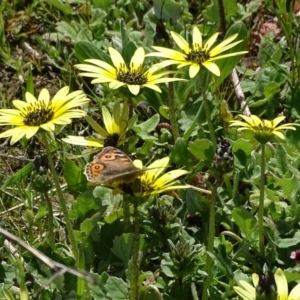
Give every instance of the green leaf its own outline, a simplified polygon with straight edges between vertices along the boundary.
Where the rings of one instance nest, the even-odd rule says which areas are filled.
[[[158,114],[156,114],[151,117],[151,118],[144,122],[138,125],[134,126],[134,130],[135,129],[137,133],[142,132],[146,133],[150,133],[150,132],[154,131],[157,126],[159,122],[160,118]]]
[[[264,89],[264,93],[265,97],[269,99],[273,97],[281,91],[281,89],[278,83],[277,83],[273,81],[270,82],[266,85]]]
[[[279,176],[283,176],[288,170],[288,159],[286,151],[282,144],[277,144],[277,146],[275,149],[274,157],[270,159],[270,162],[274,168],[274,169]]]
[[[235,222],[241,231],[249,241],[252,241],[254,237],[253,238],[253,233],[258,231],[257,230],[257,222],[256,220],[250,212],[245,209],[241,207],[237,208],[234,208],[232,212],[232,217]]]
[[[183,1],[165,0],[153,0],[154,8],[154,13],[158,19],[163,19],[172,24],[176,24],[176,23],[182,14],[184,10],[184,3]]]
[[[298,238],[287,238],[285,239],[278,239],[276,244],[277,244],[278,247],[284,249],[292,247],[297,246],[300,244],[300,239]]]
[[[190,152],[188,150],[187,145],[188,147],[188,143],[185,139],[181,138],[178,138],[176,141],[171,153],[170,158],[170,163],[174,163],[177,165],[184,165],[186,166],[190,160],[191,156]]]
[[[100,49],[90,42],[85,41],[81,41],[77,43],[76,43],[74,48],[77,59],[82,63],[85,59],[91,59],[89,58],[102,60],[110,64],[112,64],[110,57],[106,52],[104,52]]]
[[[50,5],[48,6],[52,6],[59,10],[66,15],[72,14],[71,13],[71,8],[69,4],[63,4],[61,1],[57,0],[46,0],[46,4],[47,3]]]
[[[64,176],[66,180],[68,187],[69,191],[75,195],[75,196],[79,194],[79,192],[83,191],[87,189],[87,181],[85,176],[83,173],[82,169],[77,166],[74,161],[70,160],[66,160],[64,168]]]
[[[66,37],[70,39],[73,43],[75,43],[77,38],[77,33],[72,26],[68,23],[64,21],[62,21],[57,24],[56,30],[61,33]]]
[[[110,276],[105,272],[104,271],[101,275],[97,274],[93,274],[93,275],[97,281],[97,284],[88,283],[90,291],[91,291],[91,296],[94,298],[92,299],[103,300],[108,300],[108,298],[106,296],[105,285]]]
[[[210,141],[206,139],[202,139],[200,140],[196,140],[189,143],[188,148],[189,150],[197,159],[212,162],[212,160],[214,156],[215,153],[211,141]]]
[[[219,11],[220,11],[219,7],[218,2],[217,0],[213,0],[212,3],[212,4],[206,6],[206,7],[203,11],[203,16],[207,21],[215,23],[219,23],[220,21],[219,17],[220,15]],[[223,1],[225,17],[227,19],[235,13],[238,9],[236,2],[236,0],[231,0],[233,1]]]
[[[25,180],[28,175],[30,175],[33,169],[33,162],[30,162],[20,170],[18,171],[12,176],[5,181],[1,187],[1,189],[3,189],[9,185],[18,184],[19,184],[24,180]]]
[[[128,289],[127,285],[122,279],[115,277],[109,277],[105,285],[105,289],[109,292],[107,292],[107,296],[111,299],[116,300],[128,300]]]
[[[279,178],[275,180],[278,185],[280,185],[282,189],[285,196],[286,197],[289,199],[294,199],[298,192],[300,187],[300,183],[298,178],[295,176],[291,177],[293,178]]]
[[[129,260],[131,256],[131,251],[134,235],[135,234],[130,233],[126,233],[119,236],[115,237],[113,242],[113,246],[111,249],[111,250],[120,260],[126,264]]]
[[[88,211],[92,210],[97,211],[99,210],[99,204],[96,202],[91,190],[87,190],[87,191],[83,193],[77,197],[76,202],[74,202],[70,211],[69,210],[69,215],[71,219],[77,219],[86,215]]]

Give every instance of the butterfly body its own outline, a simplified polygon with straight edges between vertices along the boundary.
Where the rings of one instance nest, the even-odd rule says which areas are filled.
[[[124,153],[118,149],[110,146],[105,148],[95,156],[93,161],[87,164],[84,171],[88,181],[96,184],[113,183],[128,183],[134,181],[138,176],[142,175],[145,171],[145,169],[140,169],[135,166],[130,158]]]

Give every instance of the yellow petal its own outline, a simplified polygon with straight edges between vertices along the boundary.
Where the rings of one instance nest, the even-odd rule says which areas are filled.
[[[142,47],[138,47],[140,48],[137,48],[131,60],[130,67],[134,68],[133,69],[133,70],[137,70],[139,68],[143,65],[145,56],[145,52],[143,48]]]
[[[218,36],[218,32],[214,34],[208,39],[209,40],[205,43],[204,48],[204,49],[209,50],[211,47],[215,42]],[[210,54],[211,56],[211,51]]]
[[[134,95],[137,95],[139,93],[140,89],[140,85],[128,85],[128,88],[130,92]]]
[[[190,50],[189,46],[187,42],[182,36],[175,32],[171,31],[171,34],[175,42],[183,52],[187,53],[186,54],[190,52]]]
[[[218,66],[214,63],[207,61],[209,62],[205,62],[201,64],[205,67],[211,72],[215,75],[218,76],[220,76],[220,71]]]
[[[102,109],[103,122],[108,133],[111,135],[114,133],[113,130],[112,118],[109,112],[105,106],[103,106]]]
[[[100,140],[95,138],[84,137],[78,136],[68,136],[67,138],[63,138],[62,140],[67,143],[77,145],[83,146],[98,147],[103,147],[104,143],[104,140]]]
[[[201,48],[202,46],[202,35],[199,29],[195,26],[193,26],[192,32],[193,40],[192,38],[194,46],[196,44],[198,44]]]
[[[277,288],[277,292],[280,300],[283,299],[287,299],[288,295],[288,284],[284,273],[282,269],[280,268],[278,268],[275,272],[274,276]]]
[[[123,58],[119,52],[113,48],[111,47],[109,47],[108,50],[110,54],[110,56],[114,66],[118,69],[122,67],[122,68],[127,70],[127,68]]]
[[[286,300],[300,300],[300,283],[298,283],[292,290],[289,295],[288,299]]]
[[[200,69],[200,65],[196,64],[191,64],[189,68],[189,74],[190,78],[194,78],[196,76]]]

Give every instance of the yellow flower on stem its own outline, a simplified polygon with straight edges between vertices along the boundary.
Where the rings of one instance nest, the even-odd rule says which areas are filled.
[[[0,109],[0,126],[10,125],[15,127],[0,134],[0,138],[11,137],[11,144],[15,143],[25,136],[28,139],[35,135],[40,129],[47,131],[55,131],[55,125],[63,125],[71,123],[71,118],[79,118],[85,116],[86,112],[80,109],[76,109],[74,108],[88,103],[89,101],[84,92],[79,90],[69,93],[69,87],[64,87],[58,91],[54,97],[51,100],[48,89],[42,89],[37,99],[31,93],[26,92],[25,97],[26,101],[17,100],[13,100],[13,104],[16,109]]]
[[[166,158],[159,159],[155,161],[146,168],[147,170],[140,178],[142,190],[138,192],[136,196],[146,196],[154,194],[159,194],[167,191],[181,189],[185,189],[190,187],[187,185],[178,185],[177,178],[190,173],[186,170],[173,170],[166,173],[162,174],[169,162],[169,157],[164,157]],[[141,161],[134,164],[142,169]]]
[[[88,137],[76,136],[69,136],[66,138],[61,139],[67,143],[77,145],[95,147],[111,146],[119,146],[126,142],[126,133],[131,130],[137,119],[139,115],[135,115],[129,119],[128,110],[128,106],[125,101],[121,109],[120,101],[116,101],[113,107],[112,115],[104,105],[102,108],[102,113],[104,128],[98,124],[95,120],[88,116],[85,116],[85,118],[90,125],[101,138]]]
[[[147,69],[144,65],[145,52],[142,47],[137,48],[133,56],[129,65],[127,65],[119,52],[110,46],[108,49],[113,65],[113,66],[103,61],[95,59],[88,59],[84,61],[89,64],[79,64],[75,65],[76,68],[84,72],[78,75],[95,78],[92,82],[93,84],[98,83],[109,83],[109,87],[112,89],[117,89],[123,86],[127,86],[129,90],[133,95],[137,95],[142,87],[147,87],[161,93],[161,89],[156,85],[159,83],[164,83],[173,81],[184,80],[179,78],[171,77],[173,78],[164,78],[165,75],[173,73],[171,71],[156,73],[160,68],[158,66]]]
[[[252,279],[254,286],[243,280],[239,280],[239,284],[243,287],[237,286],[234,287],[235,292],[245,300],[267,299],[272,300],[274,299],[279,300],[300,300],[300,282],[295,286],[289,294],[288,289],[288,284],[284,273],[282,269],[278,268],[273,276],[275,280],[276,288],[276,294],[273,290],[274,287],[270,286],[270,280],[264,280],[260,281],[260,276],[254,273],[252,276]],[[270,295],[265,291],[269,291]]]
[[[226,39],[218,45],[211,49],[212,46],[215,42],[218,36],[217,32],[209,38],[207,42],[203,45],[202,40],[202,35],[198,28],[195,25],[192,30],[192,41],[191,45],[180,35],[178,33],[171,31],[171,34],[175,42],[182,51],[181,52],[167,48],[155,46],[151,46],[158,52],[148,53],[146,56],[150,56],[167,58],[169,59],[155,65],[154,66],[166,67],[167,65],[178,64],[178,69],[189,65],[189,74],[190,78],[194,78],[199,71],[202,64],[205,67],[216,76],[220,76],[220,71],[218,66],[213,61],[228,57],[235,56],[247,53],[249,51],[243,51],[219,55],[221,53],[229,49],[242,42],[242,40],[232,43],[231,42],[239,35],[235,34]]]
[[[165,157],[157,160],[145,168],[143,166],[142,161],[138,160],[132,161],[137,170],[144,170],[137,175],[139,176],[135,176],[134,180],[125,182],[118,181],[114,182],[111,181],[107,183],[101,184],[114,189],[114,194],[120,193],[127,194],[137,197],[137,198],[155,194],[159,194],[167,191],[179,189],[185,189],[191,187],[188,185],[178,185],[177,178],[184,175],[188,174],[189,172],[185,170],[173,170],[166,173],[162,174],[169,162],[169,157]]]
[[[278,117],[271,121],[267,120],[261,120],[258,116],[253,115],[249,117],[244,115],[239,115],[245,122],[237,120],[231,121],[230,127],[235,126],[239,126],[238,131],[248,130],[253,132],[255,138],[259,143],[264,144],[270,141],[274,135],[282,139],[286,139],[281,131],[287,129],[296,130],[295,126],[299,126],[299,124],[292,123],[288,123],[278,126],[285,118],[285,116]]]

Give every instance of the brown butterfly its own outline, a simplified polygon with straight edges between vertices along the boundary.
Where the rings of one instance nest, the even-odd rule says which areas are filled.
[[[135,166],[130,158],[124,153],[118,149],[110,146],[104,148],[101,152],[94,156],[94,160],[85,166],[84,174],[86,175],[88,181],[96,184],[113,183],[128,183],[134,181],[138,177],[147,171],[147,169],[140,169]]]

